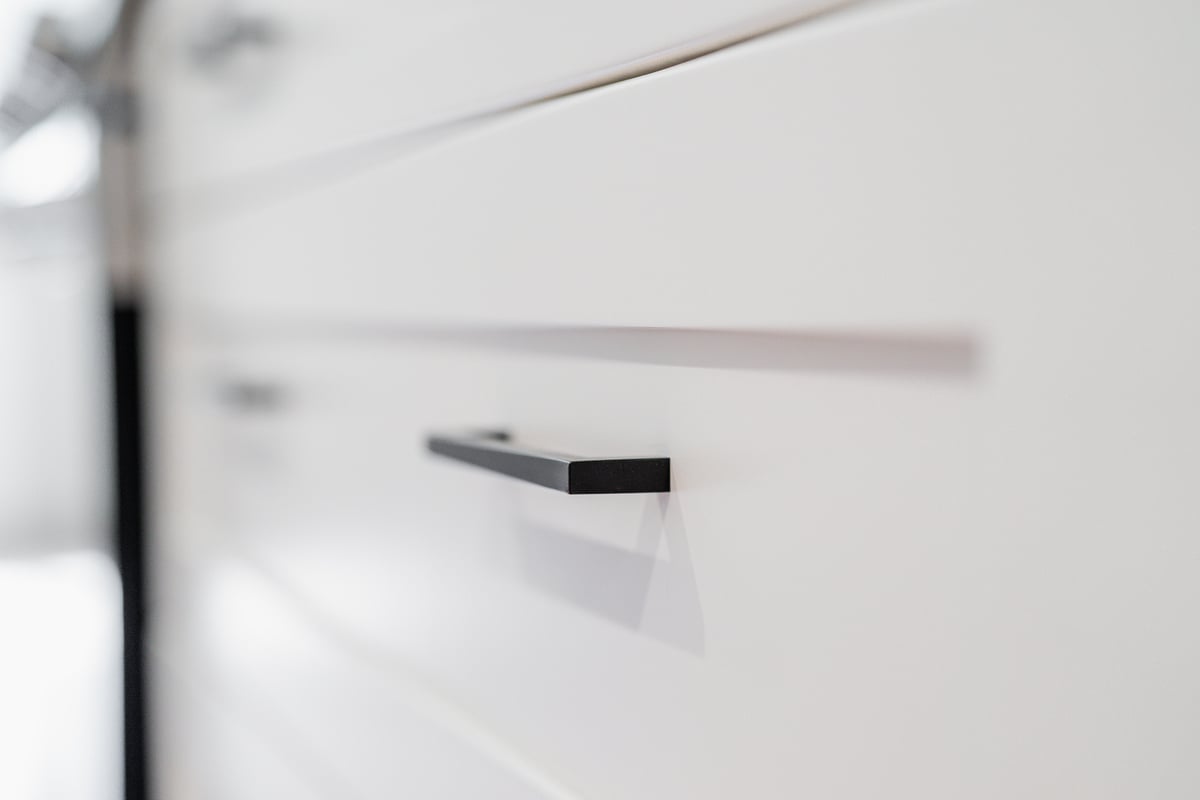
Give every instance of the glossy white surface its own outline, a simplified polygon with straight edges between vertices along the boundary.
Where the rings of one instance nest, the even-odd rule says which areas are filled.
[[[639,72],[744,35],[783,24],[838,4],[840,0],[614,0],[565,3],[551,0],[403,0],[356,0],[334,3],[311,0],[165,0],[149,8],[143,64],[149,81],[147,116],[155,158],[149,175],[165,191],[193,189],[333,149],[389,137],[633,72]],[[196,45],[220,37],[232,18],[267,26],[267,43],[251,41],[198,61]]]

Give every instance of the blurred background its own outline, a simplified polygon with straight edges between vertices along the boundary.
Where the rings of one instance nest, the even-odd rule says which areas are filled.
[[[115,1],[55,2],[13,0],[0,11],[0,374],[4,375],[0,398],[0,642],[0,796],[11,798],[123,798],[122,719],[122,605],[111,514],[110,355],[108,282],[97,197],[100,157],[100,126],[85,77],[115,23]]]

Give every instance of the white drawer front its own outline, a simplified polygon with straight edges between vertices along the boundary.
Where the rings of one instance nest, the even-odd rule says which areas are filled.
[[[837,5],[837,0],[617,0],[565,3],[548,0],[438,0],[356,0],[334,3],[311,0],[168,0],[149,10],[142,60],[149,87],[147,117],[154,157],[150,177],[164,190],[192,189],[337,148],[396,135],[640,70]]]
[[[1190,82],[1199,52],[1182,32],[1200,32],[1200,6],[1016,3],[937,4],[891,15],[870,9],[823,21],[651,77],[527,112],[311,193],[276,200],[264,208],[173,234],[162,254],[165,263],[193,277],[186,297],[208,309],[248,316],[315,316],[363,323],[441,319],[541,324],[964,329],[1019,315],[1063,289],[1069,303],[1082,289],[1116,303],[1129,288],[1155,292],[1163,280],[1196,290],[1191,187],[1200,181],[1200,120]]]
[[[256,792],[291,786],[303,787],[303,793],[272,795],[320,798],[390,798],[405,796],[467,800],[480,797],[519,800],[564,796],[556,780],[510,745],[493,738],[451,700],[440,698],[429,681],[408,675],[383,653],[347,646],[345,637],[323,626],[305,600],[280,591],[243,561],[216,557],[187,565],[160,561],[160,575],[173,584],[152,636],[160,707],[155,737],[160,788],[168,800],[196,797],[254,797]]]
[[[1194,797],[1200,790],[1195,750],[1200,449],[1194,345],[1200,338],[1190,195],[1200,178],[1193,96],[1195,5],[976,3],[847,15],[666,73],[529,111],[324,189],[170,234],[161,244],[166,306],[253,323],[202,360],[207,366],[175,386],[198,390],[173,411],[176,437],[163,463],[203,480],[179,482],[165,551],[188,564],[228,558],[270,584],[326,641],[286,647],[377,667],[381,686],[423,684],[487,733],[466,750],[510,743],[532,769],[582,797],[729,798]],[[428,457],[420,442],[432,429],[503,424],[531,444],[589,455],[666,454],[673,460],[674,491],[662,496],[569,497]],[[341,666],[307,677],[375,731],[394,711],[367,712]],[[213,407],[211,375],[281,386]],[[341,756],[390,781],[380,753]],[[229,680],[255,686],[257,666],[239,662]],[[269,686],[301,697],[309,683]]]
[[[1200,787],[1196,764],[1173,755],[1194,738],[1197,638],[1196,469],[1200,430],[1187,407],[1196,379],[1163,366],[1185,356],[1193,339],[1147,324],[1131,339],[1121,325],[1090,322],[1068,337],[1041,338],[1016,329],[988,342],[986,355],[930,369],[911,359],[839,355],[805,365],[790,358],[812,344],[803,336],[777,334],[787,358],[696,362],[689,341],[643,332],[632,349],[608,333],[549,356],[536,346],[540,333],[498,351],[395,337],[370,343],[240,346],[221,358],[225,373],[281,382],[279,407],[223,411],[207,440],[221,463],[212,534],[235,560],[256,570],[332,637],[326,646],[371,661],[405,687],[418,674],[486,732],[585,797],[964,797],[1145,796],[1150,778],[1170,797],[1188,797]],[[673,460],[674,490],[666,495],[570,497],[428,456],[420,444],[430,428],[504,424],[529,443],[586,455],[665,454]],[[1157,351],[1164,361],[1142,364],[1133,383],[1096,355],[1124,352]],[[351,688],[331,681],[329,703],[353,702]]]
[[[149,662],[154,675],[153,768],[154,796],[169,800],[208,800],[212,798],[243,800],[265,797],[286,797],[298,800],[330,800],[347,795],[337,792],[337,781],[330,782],[325,764],[304,759],[312,754],[294,751],[294,736],[280,736],[278,727],[269,720],[256,719],[199,673],[195,661],[158,649]]]

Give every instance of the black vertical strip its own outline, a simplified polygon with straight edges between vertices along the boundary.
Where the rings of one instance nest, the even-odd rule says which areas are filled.
[[[112,328],[115,476],[115,549],[122,581],[123,605],[124,767],[126,800],[148,800],[147,698],[147,681],[145,635],[147,576],[146,563],[145,411],[142,365],[142,313],[138,303],[118,300],[113,303]]]

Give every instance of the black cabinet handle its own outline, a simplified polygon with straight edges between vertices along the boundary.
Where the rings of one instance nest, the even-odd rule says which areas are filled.
[[[430,452],[509,476],[571,494],[606,494],[670,492],[670,459],[657,457],[639,458],[586,458],[530,449],[510,444],[508,433],[500,431],[485,431],[459,435],[435,434],[428,436],[427,447]]]

